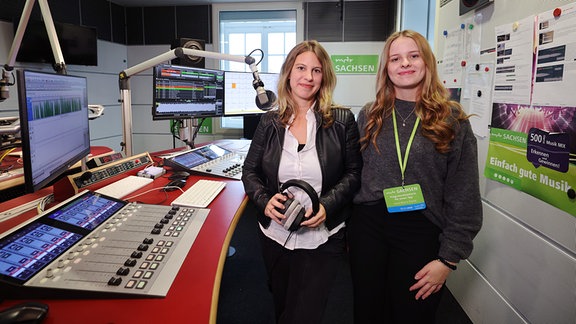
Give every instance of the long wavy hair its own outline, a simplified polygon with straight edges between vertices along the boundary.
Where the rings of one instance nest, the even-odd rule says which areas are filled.
[[[380,57],[376,86],[376,99],[367,111],[367,121],[365,127],[365,134],[360,140],[362,151],[372,143],[378,152],[379,150],[376,143],[376,139],[382,129],[384,119],[390,117],[394,109],[396,96],[394,86],[388,74],[388,64],[390,47],[394,41],[401,37],[412,38],[416,43],[426,68],[425,76],[420,84],[416,100],[415,112],[421,119],[421,129],[424,136],[434,143],[437,151],[443,153],[450,151],[450,144],[454,138],[460,121],[468,118],[459,103],[450,99],[450,94],[439,79],[435,57],[427,40],[420,33],[410,30],[396,32],[388,37]]]
[[[318,110],[322,114],[324,127],[330,126],[333,122],[331,110],[335,105],[333,102],[333,92],[336,86],[336,74],[330,57],[326,50],[315,40],[306,40],[295,46],[289,53],[282,66],[278,82],[278,92],[277,105],[281,123],[284,125],[288,124],[292,115],[296,112],[297,105],[293,98],[289,80],[291,72],[296,60],[297,56],[305,52],[312,52],[316,55],[322,66],[322,82],[319,90],[316,94],[316,104],[314,109]]]

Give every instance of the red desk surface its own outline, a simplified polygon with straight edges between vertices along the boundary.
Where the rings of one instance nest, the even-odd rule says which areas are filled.
[[[201,178],[208,178],[227,182],[226,187],[208,207],[210,212],[165,298],[93,299],[80,300],[76,299],[35,300],[49,304],[49,311],[45,323],[49,324],[54,323],[80,323],[84,324],[95,323],[216,323],[217,308],[221,277],[230,241],[237,223],[248,201],[241,181],[221,178],[190,175],[184,188],[185,190]],[[166,193],[157,189],[130,200],[148,204],[167,205],[180,194],[178,190]],[[46,188],[36,193],[20,197],[0,204],[0,210],[4,211],[49,194],[52,189]],[[0,234],[36,215],[34,210],[0,223]],[[170,170],[163,177],[159,177],[152,183],[130,195],[130,197],[156,187],[160,188],[169,182]],[[0,304],[0,309],[22,302],[22,300],[6,300]]]

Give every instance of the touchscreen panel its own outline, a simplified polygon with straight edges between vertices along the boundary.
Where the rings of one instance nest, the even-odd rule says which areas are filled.
[[[209,161],[206,157],[200,154],[196,153],[196,151],[192,151],[173,157],[171,160],[176,163],[186,168],[190,169]]]
[[[56,211],[48,215],[48,218],[85,229],[91,230],[97,227],[124,206],[125,202],[114,200],[106,196],[90,194],[85,196],[81,199],[76,200]]]
[[[25,225],[0,239],[0,279],[20,284],[24,283],[38,272],[63,255],[66,251],[92,232],[97,227],[125,206],[127,202],[88,191],[81,194],[56,209]]]
[[[82,237],[82,235],[59,229],[55,227],[39,223],[32,223],[0,243],[0,274],[4,275],[22,282],[27,280],[66,251],[71,246],[77,243]]]

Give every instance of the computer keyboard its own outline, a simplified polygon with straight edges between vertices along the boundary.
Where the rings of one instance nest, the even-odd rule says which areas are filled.
[[[226,185],[227,182],[211,180],[201,179],[187,189],[171,203],[172,206],[206,208],[223,189]]]
[[[142,177],[132,175],[121,179],[115,182],[94,191],[95,192],[112,197],[117,198],[122,198],[154,181],[154,179]]]

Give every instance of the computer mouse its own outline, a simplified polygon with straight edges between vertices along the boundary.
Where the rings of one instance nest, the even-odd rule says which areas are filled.
[[[47,314],[49,309],[48,305],[42,303],[36,302],[27,302],[15,305],[8,308],[0,311],[0,324],[37,324],[42,323]]]
[[[191,174],[185,171],[176,171],[178,172],[173,172],[169,177],[170,180],[185,179],[187,179],[189,176]]]
[[[186,180],[184,179],[177,179],[170,181],[164,188],[165,191],[172,191],[176,190],[185,186],[186,182]]]

